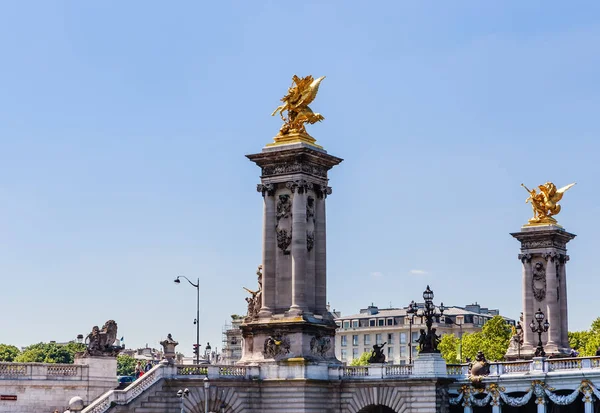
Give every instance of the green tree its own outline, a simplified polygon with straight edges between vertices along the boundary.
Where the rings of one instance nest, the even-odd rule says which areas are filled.
[[[585,355],[585,349],[588,342],[589,342],[592,335],[589,331],[578,331],[574,332],[568,332],[569,345],[573,349],[579,352],[581,356]]]
[[[511,334],[511,327],[502,317],[498,315],[486,322],[481,331],[474,333],[464,333],[462,349],[464,359],[469,356],[473,361],[478,351],[482,351],[487,359],[491,361],[496,360],[503,360],[509,345]]]
[[[442,336],[441,340],[438,346],[442,356],[448,364],[456,364],[460,363],[459,357],[460,349],[461,344],[460,339],[453,334],[447,334]]]
[[[16,346],[12,345],[4,344],[0,344],[0,361],[5,362],[10,362],[14,361],[17,356],[18,356],[20,352],[18,348]]]
[[[600,346],[600,317],[597,317],[592,323],[589,330],[583,331],[569,332],[568,334],[570,347],[577,351],[578,351],[580,356],[594,356],[597,350]]]
[[[122,354],[117,356],[117,376],[129,376],[133,375],[135,371],[135,367],[137,363],[137,360],[129,355]]]
[[[54,343],[38,343],[26,347],[22,353],[18,355],[15,359],[16,362],[28,362],[51,363],[74,363],[74,353],[65,346]]]
[[[368,361],[371,355],[371,352],[363,352],[360,357],[356,359],[354,359],[348,364],[351,366],[365,366],[369,364]]]

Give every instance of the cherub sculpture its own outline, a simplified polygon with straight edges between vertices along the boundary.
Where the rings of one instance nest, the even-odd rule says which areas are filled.
[[[280,100],[284,103],[276,108],[272,115],[279,113],[284,123],[279,132],[280,135],[286,135],[292,133],[307,134],[304,123],[314,124],[325,119],[320,113],[314,113],[308,105],[314,100],[317,94],[319,86],[325,76],[315,79],[310,75],[303,78],[293,75],[293,85],[288,89],[288,93]],[[285,118],[283,114],[284,110],[288,112]]]
[[[529,220],[529,224],[556,224],[557,222],[553,216],[558,214],[561,210],[561,206],[557,204],[562,198],[565,192],[576,184],[574,183],[567,185],[559,189],[552,182],[548,182],[543,185],[538,186],[540,192],[538,193],[535,188],[531,190],[523,184],[521,184],[528,192],[530,195],[525,202],[527,203],[531,202],[534,216]]]

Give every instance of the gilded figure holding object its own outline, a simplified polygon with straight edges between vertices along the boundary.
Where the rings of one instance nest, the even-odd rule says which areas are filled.
[[[546,184],[538,186],[539,192],[535,189],[529,190],[524,184],[520,184],[528,191],[529,195],[525,202],[527,203],[531,202],[534,216],[529,221],[529,225],[540,225],[557,224],[556,219],[552,217],[561,211],[561,206],[557,204],[562,198],[565,192],[576,184],[574,182],[559,189],[558,190],[555,184],[551,182],[544,183]]]

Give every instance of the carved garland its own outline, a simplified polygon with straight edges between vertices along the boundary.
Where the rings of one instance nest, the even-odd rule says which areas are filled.
[[[320,166],[297,162],[289,162],[276,165],[269,165],[262,168],[262,176],[268,176],[285,174],[301,172],[307,173],[321,178],[327,178],[327,168]]]

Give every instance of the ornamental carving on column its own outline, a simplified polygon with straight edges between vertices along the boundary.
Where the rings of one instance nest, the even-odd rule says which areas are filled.
[[[559,260],[560,264],[566,264],[570,259],[569,255],[564,254],[560,254],[559,256]]]
[[[284,255],[288,255],[290,254],[290,250],[288,249],[291,243],[292,238],[291,229],[289,232],[285,229],[278,229],[277,232],[277,243],[278,247],[282,250]]]
[[[296,192],[297,189],[298,194],[303,194],[308,192],[308,190],[313,188],[313,184],[308,182],[308,181],[301,179],[300,180],[290,181],[286,183],[286,187],[292,191],[292,193]]]
[[[291,198],[289,194],[281,194],[278,198],[276,209],[276,216],[277,222],[276,226],[277,240],[277,247],[282,250],[284,255],[289,255],[290,253],[289,247],[291,243],[292,236],[291,219]]]
[[[291,345],[290,339],[286,336],[279,332],[275,332],[274,334],[268,337],[265,341],[264,345],[263,354],[265,358],[275,358],[279,356],[289,354]]]
[[[290,217],[291,212],[291,208],[290,195],[286,194],[282,194],[284,195],[279,195],[279,198],[277,202],[277,210],[276,215],[278,223],[281,219]]]
[[[519,253],[518,258],[523,263],[527,262],[527,263],[531,262],[532,256],[532,254],[520,254]]]
[[[315,209],[315,200],[313,197],[309,196],[307,199],[306,210],[306,216],[307,222],[314,221]]]
[[[552,262],[559,258],[559,254],[553,251],[551,252],[550,252],[542,254],[542,256],[546,261],[550,260]]]
[[[258,184],[257,187],[257,191],[262,193],[263,198],[264,197],[266,193],[269,196],[273,196],[275,192],[275,185],[271,183],[266,183],[268,184]]]
[[[269,165],[262,168],[262,176],[269,176],[293,173],[302,172],[310,174],[316,176],[320,178],[327,178],[327,168],[315,165],[297,162],[288,162],[280,164],[274,165]]]
[[[534,264],[532,274],[532,289],[535,299],[539,302],[543,301],[546,295],[546,271],[544,265],[540,260]]]
[[[317,195],[318,198],[325,198],[329,195],[332,194],[332,188],[328,186],[324,185],[320,185],[315,187],[315,191]]]
[[[310,350],[312,354],[318,356],[325,357],[327,353],[331,347],[331,337],[322,335],[318,334],[313,336],[310,343]]]
[[[315,237],[314,235],[314,231],[307,231],[307,250],[310,252],[314,247],[314,241]]]

